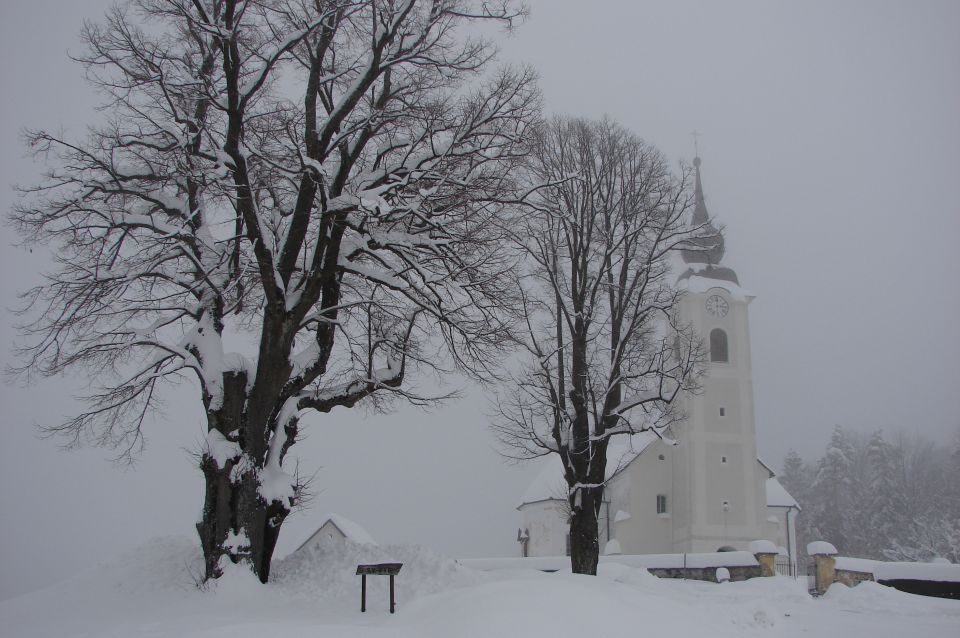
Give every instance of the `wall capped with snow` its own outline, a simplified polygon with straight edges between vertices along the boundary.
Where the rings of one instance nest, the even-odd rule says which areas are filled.
[[[862,582],[874,581],[908,593],[945,598],[960,599],[960,565],[945,563],[893,562],[847,557],[835,557],[834,562],[834,581],[850,587],[855,586]]]

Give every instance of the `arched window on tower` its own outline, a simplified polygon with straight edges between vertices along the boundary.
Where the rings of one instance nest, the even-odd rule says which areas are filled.
[[[710,332],[710,358],[711,362],[729,362],[728,343],[727,334],[722,329],[716,328]]]

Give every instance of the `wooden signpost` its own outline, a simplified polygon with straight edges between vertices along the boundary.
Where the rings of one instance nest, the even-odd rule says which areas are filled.
[[[395,609],[395,597],[394,580],[396,575],[402,567],[402,563],[382,563],[380,564],[361,564],[357,566],[356,574],[362,576],[361,612],[366,612],[366,579],[367,575],[388,575],[390,579],[390,614],[394,613]]]

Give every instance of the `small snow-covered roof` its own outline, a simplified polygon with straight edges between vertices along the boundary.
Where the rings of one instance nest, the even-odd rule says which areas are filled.
[[[764,462],[761,458],[757,457],[758,462],[768,473],[768,477],[772,478],[772,477],[776,476],[776,473],[769,465]]]
[[[799,505],[796,501],[779,482],[776,478],[772,477],[766,480],[766,497],[768,506],[779,507],[793,507],[800,509]]]
[[[518,505],[518,509],[526,504],[550,500],[565,500],[567,492],[566,482],[564,478],[562,462],[558,454],[550,454],[541,461],[542,468],[523,494],[521,501]],[[607,447],[607,460],[605,480],[610,480],[637,457],[651,444],[659,438],[653,431],[645,431],[628,436],[622,435],[613,437]]]
[[[321,529],[329,523],[336,527],[343,535],[347,539],[355,543],[362,544],[378,545],[373,538],[361,525],[347,518],[334,513],[329,513],[321,519],[323,522],[318,527],[298,548],[298,550],[302,548],[314,540]]]
[[[755,555],[762,553],[773,554],[777,554],[778,550],[777,546],[769,540],[762,539],[750,542],[749,547],[749,552]]]
[[[838,553],[834,545],[825,541],[814,541],[807,544],[807,554],[811,556],[820,554],[827,555],[832,555],[834,556]]]

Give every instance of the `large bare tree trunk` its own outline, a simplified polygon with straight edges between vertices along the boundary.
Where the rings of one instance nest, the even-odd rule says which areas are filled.
[[[201,519],[197,525],[205,560],[205,578],[220,577],[223,556],[235,563],[246,562],[262,582],[268,582],[272,556],[281,527],[293,504],[293,496],[279,500],[265,498],[261,488],[269,452],[269,443],[283,403],[282,386],[277,380],[290,377],[289,363],[276,352],[289,352],[290,345],[269,335],[286,335],[280,322],[266,309],[262,341],[273,346],[261,355],[256,380],[252,388],[248,387],[246,374],[224,374],[223,400],[219,407],[210,410],[210,399],[206,399],[209,426],[227,441],[232,455],[228,459],[224,453],[211,448],[201,456],[201,468],[205,481],[205,501]],[[288,448],[295,440],[297,419],[292,417],[274,436],[281,436]],[[297,486],[290,485],[291,495],[296,494]]]
[[[591,575],[596,575],[600,549],[598,517],[602,501],[603,487],[596,488],[580,488],[579,493],[580,506],[572,508],[572,513],[569,530],[570,536],[571,566],[573,573]]]

